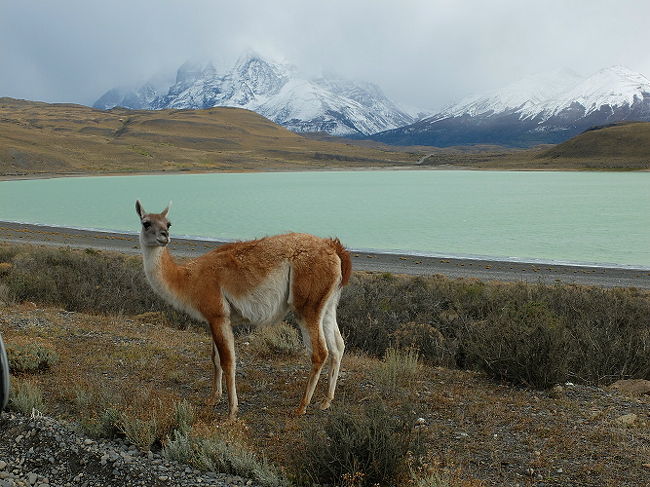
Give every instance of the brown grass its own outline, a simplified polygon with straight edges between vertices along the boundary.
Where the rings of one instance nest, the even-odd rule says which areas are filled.
[[[403,151],[369,148],[344,143],[312,140],[291,132],[251,111],[234,108],[216,108],[204,110],[133,111],[124,109],[105,111],[69,104],[48,104],[0,97],[0,175],[92,173],[121,172],[250,170],[299,169],[313,169],[339,167],[375,167],[408,164],[417,160],[417,154]]]

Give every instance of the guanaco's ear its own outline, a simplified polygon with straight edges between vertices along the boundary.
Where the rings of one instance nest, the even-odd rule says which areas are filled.
[[[162,211],[161,215],[164,217],[166,217],[172,205],[172,201],[170,199],[170,201],[166,208]]]
[[[136,200],[136,204],[135,205],[136,211],[140,218],[142,219],[145,214],[145,212],[139,200]]]

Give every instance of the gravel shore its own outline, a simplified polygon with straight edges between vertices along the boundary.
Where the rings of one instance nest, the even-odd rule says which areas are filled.
[[[453,257],[441,255],[423,255],[381,252],[369,250],[357,250],[351,249],[354,270],[414,275],[428,275],[439,274],[454,278],[476,278],[487,281],[527,282],[552,284],[557,282],[608,287],[634,287],[650,289],[650,267],[553,263],[539,261],[529,262],[472,257]],[[7,222],[0,221],[0,242],[32,244],[79,248],[91,248],[136,254],[140,252],[137,232],[112,232]],[[182,257],[195,257],[227,241],[216,239],[185,238],[173,236],[170,248],[173,254]]]

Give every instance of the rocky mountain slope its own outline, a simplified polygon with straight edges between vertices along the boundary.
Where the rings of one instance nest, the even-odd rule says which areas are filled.
[[[220,71],[211,63],[202,64],[186,63],[178,69],[175,82],[167,91],[154,88],[150,83],[134,89],[117,88],[110,90],[97,100],[93,107],[106,110],[116,106],[135,109],[199,109],[223,106],[244,108],[254,111],[295,132],[325,132],[331,135],[348,136],[363,136],[413,123],[414,118],[386,97],[378,86],[371,83],[354,82],[332,75],[313,79],[300,75],[295,67],[287,64],[270,61],[253,52],[247,52],[230,68]]]

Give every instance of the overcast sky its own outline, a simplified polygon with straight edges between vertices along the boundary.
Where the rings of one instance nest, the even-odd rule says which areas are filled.
[[[650,77],[650,2],[643,0],[357,0],[207,0],[203,1],[129,0],[94,1],[90,0],[0,0],[0,95],[44,101],[90,104],[111,87],[145,81],[155,74],[172,73],[186,60],[215,59],[224,66],[246,48],[289,61],[308,73],[332,71],[348,77],[375,82],[394,100],[421,108],[435,109],[468,95],[499,87],[528,74],[567,67],[583,75],[619,63]]]

